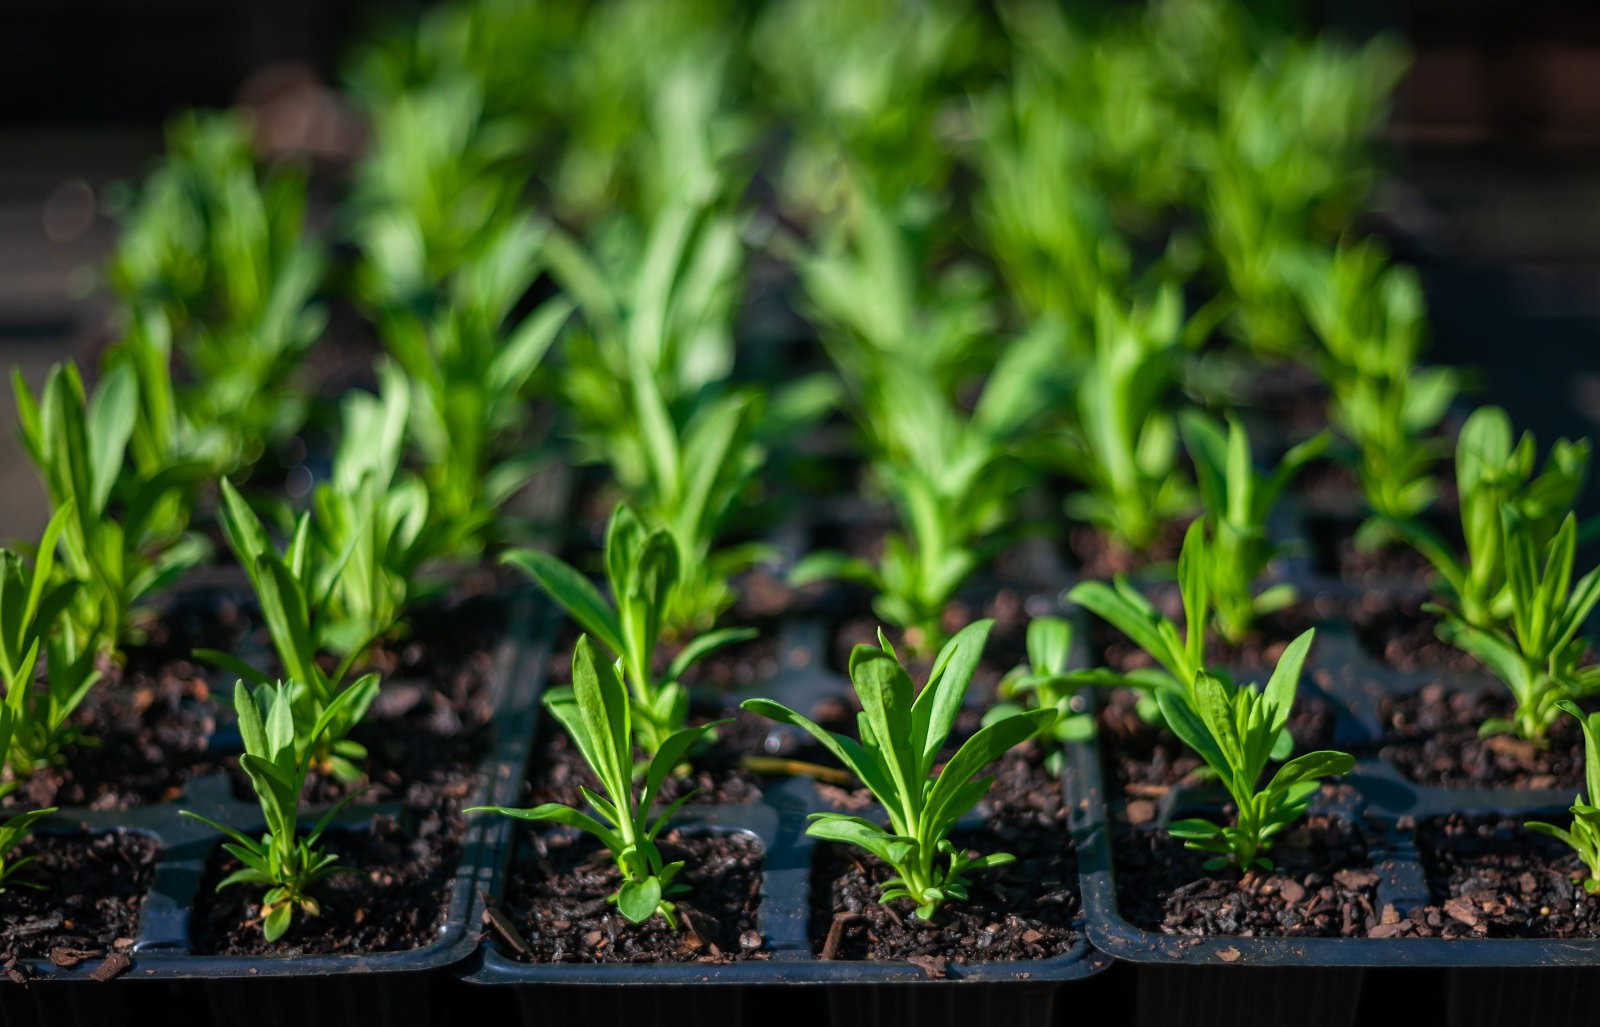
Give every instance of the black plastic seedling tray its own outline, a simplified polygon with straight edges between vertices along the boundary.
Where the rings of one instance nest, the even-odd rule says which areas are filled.
[[[768,958],[723,964],[534,964],[513,959],[494,936],[487,936],[476,964],[463,978],[472,984],[508,986],[526,1024],[562,1016],[603,1014],[651,1023],[714,1016],[732,1022],[751,1019],[770,1007],[774,1016],[791,1017],[806,1009],[835,1023],[911,1022],[953,1023],[984,1022],[1026,1025],[1053,1023],[1062,990],[1105,969],[1110,962],[1082,940],[1066,954],[1047,960],[950,965],[946,979],[934,980],[910,963],[818,959],[808,937],[813,840],[804,834],[807,814],[826,807],[809,777],[769,781],[759,801],[746,804],[687,806],[677,822],[692,829],[744,832],[760,840],[764,853],[758,926]],[[825,628],[818,620],[789,621],[779,634],[784,668],[758,692],[804,711],[820,698],[841,694],[848,686],[824,668]],[[499,894],[512,856],[509,847],[499,852],[492,869],[490,895]],[[516,803],[521,779],[496,782],[496,802]]]
[[[193,953],[189,918],[207,859],[221,839],[217,832],[177,812],[188,808],[251,834],[263,829],[258,805],[235,798],[227,773],[219,771],[188,783],[180,800],[120,811],[65,808],[38,826],[41,832],[75,833],[138,832],[160,843],[154,881],[143,901],[130,967],[110,986],[92,980],[99,959],[63,970],[42,959],[26,963],[37,981],[0,990],[3,1022],[101,1023],[135,1019],[137,1005],[150,999],[143,985],[166,984],[163,1001],[204,1001],[215,1023],[427,1023],[439,972],[466,959],[478,945],[477,925],[471,917],[475,894],[489,883],[494,853],[507,846],[507,824],[495,818],[469,818],[443,924],[431,944],[409,951],[281,957],[238,957]],[[489,748],[479,765],[471,802],[479,802],[507,781],[518,781],[531,742],[532,712],[548,656],[548,635],[554,623],[546,603],[521,591],[502,600],[506,629],[495,651],[491,688],[495,722]],[[399,811],[396,803],[379,806],[353,804],[342,811],[339,825],[358,830],[376,813]],[[229,752],[229,731],[218,730],[211,744],[220,752]]]
[[[1119,913],[1109,808],[1098,737],[1070,748],[1069,809],[1078,855],[1088,936],[1096,948],[1133,966],[1133,998],[1140,1024],[1343,1024],[1401,1016],[1460,1024],[1527,1022],[1590,1023],[1593,1006],[1584,999],[1600,984],[1600,940],[1240,937],[1172,935],[1135,926]],[[1378,755],[1382,701],[1441,680],[1460,690],[1500,686],[1487,676],[1434,670],[1398,672],[1371,657],[1346,622],[1321,623],[1301,689],[1301,700],[1316,696],[1330,703],[1335,714],[1332,745],[1357,755],[1356,768],[1313,802],[1311,813],[1329,813],[1360,827],[1368,841],[1371,867],[1379,873],[1376,908],[1392,904],[1401,915],[1431,900],[1416,840],[1417,825],[1446,814],[1565,818],[1572,790],[1439,788],[1415,783]],[[1302,595],[1347,600],[1378,590],[1399,599],[1418,598],[1418,587],[1395,582],[1364,588],[1319,576],[1305,561],[1289,560],[1279,573],[1297,584]],[[1156,820],[1137,829],[1160,831],[1169,820],[1201,810],[1215,813],[1224,798],[1216,789],[1175,789],[1161,802]]]

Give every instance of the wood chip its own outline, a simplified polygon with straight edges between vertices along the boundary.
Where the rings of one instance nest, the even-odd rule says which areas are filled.
[[[480,895],[485,904],[483,918],[516,953],[525,955],[531,953],[531,949],[513,922],[485,892],[480,891]]]
[[[1230,946],[1219,951],[1217,956],[1225,962],[1230,963],[1238,961],[1241,957],[1241,952],[1236,947]]]
[[[921,970],[929,979],[944,979],[947,975],[947,958],[940,956],[919,955],[907,957],[907,962]]]
[[[90,974],[91,978],[98,982],[109,982],[127,971],[132,966],[132,960],[127,954],[119,952],[113,952]]]
[[[864,914],[847,912],[842,912],[835,915],[818,957],[823,960],[831,960],[836,958],[837,949],[842,937],[842,931],[847,924],[864,917]]]
[[[1391,939],[1405,936],[1409,932],[1411,924],[1405,921],[1397,921],[1395,922],[1386,922],[1373,926],[1368,933],[1368,938],[1379,939]]]
[[[1476,926],[1480,918],[1477,910],[1465,899],[1457,897],[1447,900],[1443,905],[1444,911],[1454,919],[1469,926]]]
[[[1134,826],[1140,826],[1149,823],[1155,819],[1157,810],[1155,803],[1147,799],[1136,799],[1129,801],[1126,805],[1126,813],[1129,823]]]
[[[67,969],[74,967],[86,960],[102,954],[100,949],[78,949],[62,946],[56,946],[51,949],[48,957],[51,963],[58,968]]]

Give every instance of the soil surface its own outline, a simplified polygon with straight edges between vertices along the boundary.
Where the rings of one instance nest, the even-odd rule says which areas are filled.
[[[33,858],[0,893],[0,962],[9,963],[12,958],[49,958],[62,967],[130,949],[136,939],[140,908],[154,877],[158,845],[152,838],[132,833],[116,832],[88,836],[36,834],[20,842],[11,859]],[[28,887],[25,882],[43,885],[43,889]]]
[[[97,809],[120,809],[174,800],[181,795],[186,782],[220,768],[219,757],[209,748],[220,708],[212,696],[212,682],[227,677],[191,658],[196,647],[234,651],[251,626],[239,606],[225,596],[206,592],[183,595],[150,627],[145,643],[127,648],[123,665],[109,664],[69,722],[78,739],[63,750],[61,763],[39,770],[3,801],[5,807],[85,806]]]
[[[1600,938],[1600,896],[1587,895],[1580,881],[1586,874],[1575,852],[1558,841],[1527,830],[1520,821],[1492,816],[1450,816],[1421,823],[1417,836],[1433,903],[1401,915],[1390,909],[1382,915],[1386,925],[1379,933],[1386,937],[1499,938]],[[1549,819],[1564,828],[1570,817],[1565,813]]]
[[[742,711],[729,714],[731,721],[716,728],[716,739],[708,748],[691,754],[691,769],[685,774],[670,777],[662,784],[658,808],[663,808],[685,793],[692,790],[691,803],[737,804],[758,801],[762,790],[760,777],[742,767],[741,758],[744,754],[796,755],[790,746],[769,746],[776,725],[764,718]],[[574,743],[553,716],[542,714],[530,765],[531,775],[523,790],[529,806],[551,801],[587,810],[580,785],[599,792],[599,784]],[[636,758],[644,759],[643,750],[635,752]],[[713,718],[694,718],[698,723]]]
[[[1515,707],[1509,692],[1495,686],[1473,691],[1454,691],[1437,682],[1411,694],[1385,699],[1380,710],[1385,731],[1380,755],[1410,779],[1426,786],[1537,789],[1578,787],[1582,782],[1584,757],[1581,730],[1575,719],[1563,715],[1551,725],[1544,748],[1513,735],[1479,737],[1479,726],[1485,719],[1510,717]]]
[[[1304,523],[1312,554],[1314,567],[1319,573],[1334,576],[1353,585],[1406,585],[1418,590],[1427,590],[1434,575],[1432,565],[1414,549],[1403,542],[1391,541],[1368,551],[1355,545],[1354,535],[1363,518],[1357,515],[1346,516],[1316,512],[1305,518]]]
[[[1357,636],[1366,651],[1375,659],[1394,669],[1404,671],[1442,671],[1457,674],[1482,674],[1486,671],[1474,656],[1439,639],[1435,631],[1441,618],[1421,608],[1427,600],[1419,596],[1392,596],[1370,592],[1352,604],[1349,613]]]
[[[1154,565],[1176,562],[1188,524],[1186,520],[1181,519],[1169,523],[1162,528],[1154,542],[1144,551],[1130,550],[1102,530],[1091,525],[1074,525],[1067,531],[1067,549],[1069,557],[1081,576],[1087,579],[1110,580],[1114,574],[1130,574]]]
[[[390,816],[374,816],[370,830],[330,830],[324,837],[325,846],[339,856],[338,865],[352,869],[334,874],[318,884],[312,893],[322,910],[315,918],[296,911],[289,931],[275,943],[265,942],[259,922],[262,888],[240,884],[215,893],[216,882],[241,865],[219,847],[208,860],[190,921],[196,952],[212,954],[289,956],[334,953],[364,953],[414,950],[434,941],[446,916],[454,874],[460,855],[461,815],[452,808],[428,814],[409,832]]]
[[[1182,842],[1159,830],[1124,829],[1114,841],[1119,910],[1129,922],[1146,929],[1181,935],[1361,937],[1378,922],[1377,893],[1379,874],[1368,866],[1366,842],[1354,825],[1324,816],[1314,816],[1280,836],[1270,853],[1276,867],[1269,871],[1257,870],[1242,876],[1235,870],[1206,871],[1202,865],[1210,855],[1185,848]]]
[[[1075,857],[1063,831],[1023,819],[996,819],[988,830],[955,832],[951,840],[958,846],[982,853],[1009,852],[1017,858],[1014,862],[969,876],[970,899],[946,904],[927,924],[913,916],[910,901],[900,899],[886,906],[878,901],[879,885],[892,874],[887,866],[859,849],[819,843],[813,860],[810,933],[815,952],[824,958],[887,960],[911,959],[932,976],[942,976],[944,965],[986,961],[1044,959],[1066,953],[1080,938],[1072,923],[1080,908]]]
[[[611,854],[588,835],[519,827],[517,845],[501,910],[518,935],[513,942],[502,933],[495,941],[516,958],[530,962],[602,963],[674,962],[723,963],[741,959],[766,958],[756,920],[760,900],[762,853],[758,842],[741,834],[668,832],[657,840],[665,861],[686,861],[676,881],[690,889],[676,898],[678,930],[671,929],[659,915],[641,924],[630,923],[607,898],[620,882]]]

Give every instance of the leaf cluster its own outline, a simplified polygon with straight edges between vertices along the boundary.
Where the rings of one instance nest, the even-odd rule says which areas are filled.
[[[890,824],[887,829],[865,818],[836,812],[812,813],[807,833],[816,838],[857,846],[889,864],[895,875],[884,882],[880,902],[909,899],[920,919],[931,920],[945,901],[968,898],[968,875],[1012,861],[1012,855],[1003,853],[973,856],[957,848],[947,836],[960,818],[977,804],[994,782],[977,774],[1015,745],[1054,726],[1058,713],[1053,707],[1021,712],[990,722],[964,741],[935,774],[935,764],[952,730],[993,621],[984,620],[962,629],[940,650],[924,687],[916,690],[893,648],[880,632],[880,647],[857,646],[850,656],[849,675],[863,710],[858,717],[859,740],[829,732],[809,719],[769,699],[746,699],[742,708],[807,731],[867,787],[882,806]]]
[[[675,928],[673,895],[685,889],[674,880],[685,864],[681,861],[666,863],[655,841],[666,823],[692,793],[685,793],[657,815],[654,809],[661,786],[683,758],[715,725],[679,729],[664,736],[643,771],[641,788],[635,791],[632,714],[635,704],[609,660],[597,658],[587,633],[578,640],[572,660],[572,688],[548,691],[543,702],[571,737],[602,788],[603,796],[581,786],[583,798],[594,814],[553,802],[531,808],[473,807],[465,812],[491,812],[528,821],[554,823],[584,831],[598,839],[610,851],[622,883],[608,899],[631,921],[639,924],[658,914]]]
[[[663,529],[648,529],[628,505],[618,505],[607,526],[603,557],[612,599],[609,603],[582,573],[556,556],[532,549],[509,551],[502,559],[527,574],[617,661],[632,698],[630,721],[637,744],[648,753],[658,753],[688,722],[689,693],[680,679],[695,662],[717,648],[755,636],[750,629],[720,629],[691,638],[668,663],[664,673],[657,673],[664,616],[680,575],[679,553],[670,533]]]
[[[1059,617],[1037,617],[1029,622],[1025,639],[1027,660],[1006,673],[999,683],[998,694],[1002,699],[985,712],[982,722],[987,725],[1024,711],[1030,707],[1056,710],[1058,715],[1048,734],[1061,745],[1088,740],[1095,731],[1094,718],[1075,703],[1076,692],[1085,686],[1100,683],[1104,675],[1097,670],[1068,670],[1073,646],[1073,631],[1070,623]],[[1053,747],[1046,759],[1046,769],[1053,774],[1060,774],[1064,765],[1064,751]]]
[[[1600,893],[1600,808],[1592,804],[1596,796],[1600,796],[1600,713],[1586,714],[1571,700],[1560,700],[1557,704],[1559,709],[1578,719],[1585,738],[1585,793],[1575,797],[1570,809],[1572,820],[1567,829],[1542,821],[1528,821],[1525,826],[1529,829],[1555,838],[1567,844],[1579,857],[1588,873],[1582,884],[1589,894]]]
[[[258,840],[187,809],[180,812],[225,834],[230,840],[221,847],[244,865],[218,882],[217,891],[241,884],[266,887],[261,906],[262,931],[268,942],[275,941],[287,931],[297,910],[315,918],[321,909],[310,891],[317,883],[344,868],[337,866],[337,856],[320,845],[324,832],[344,803],[337,803],[325,812],[307,834],[298,832],[299,802],[314,755],[330,726],[337,721],[359,719],[360,692],[352,688],[340,694],[308,725],[297,719],[297,688],[287,682],[261,684],[253,692],[240,680],[234,688],[234,705],[245,752],[239,757],[260,805],[267,830]]]

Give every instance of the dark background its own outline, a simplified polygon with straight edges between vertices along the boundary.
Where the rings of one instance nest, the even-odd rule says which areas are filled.
[[[1510,407],[1514,419],[1546,442],[1556,434],[1591,433],[1600,420],[1600,75],[1600,3],[1365,1],[1303,4],[1295,16],[1309,27],[1359,36],[1386,29],[1405,37],[1415,56],[1384,141],[1386,170],[1371,228],[1384,234],[1399,255],[1420,265],[1429,289],[1435,359],[1481,368],[1482,395]],[[93,291],[96,269],[110,245],[113,226],[102,210],[108,184],[140,176],[159,152],[161,122],[183,106],[224,106],[285,79],[335,84],[341,61],[355,39],[418,4],[324,0],[5,0],[0,3],[0,360],[37,381],[51,361],[83,352],[106,325],[106,302]],[[0,535],[26,534],[42,524],[42,507],[32,473],[18,461],[9,431],[0,433]],[[0,422],[11,423],[10,389],[0,390]],[[1589,510],[1600,492],[1591,481]]]

